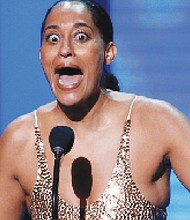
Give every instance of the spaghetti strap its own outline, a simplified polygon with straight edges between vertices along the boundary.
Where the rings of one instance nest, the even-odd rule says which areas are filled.
[[[135,95],[131,103],[128,114],[127,119],[127,120],[131,120],[132,108],[133,110],[134,103],[136,99],[137,95],[136,97]]]
[[[35,127],[38,127],[38,121],[37,114],[37,110],[34,111],[35,119]]]

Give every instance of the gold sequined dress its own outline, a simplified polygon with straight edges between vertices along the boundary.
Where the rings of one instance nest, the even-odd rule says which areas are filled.
[[[86,219],[91,220],[165,220],[167,215],[166,210],[157,208],[148,201],[145,198],[140,192],[132,178],[130,163],[130,139],[131,113],[134,102],[133,100],[124,128],[124,131],[121,138],[119,150],[117,158],[117,162],[113,170],[112,175],[103,194],[99,198],[99,199],[86,207]],[[35,184],[32,195],[32,203],[30,208],[30,212],[33,220],[52,220],[52,178],[48,166],[45,153],[44,146],[41,139],[40,132],[37,120],[37,115],[35,111],[36,121],[35,130],[36,142],[35,144],[37,153],[38,167],[36,184]],[[76,220],[80,219],[80,208],[70,205],[63,200],[63,198],[59,197],[58,212],[59,220]]]

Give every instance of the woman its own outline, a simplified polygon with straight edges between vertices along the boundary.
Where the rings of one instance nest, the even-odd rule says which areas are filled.
[[[180,113],[170,105],[162,101],[153,100],[129,94],[120,93],[105,89],[104,65],[110,65],[116,56],[117,50],[116,46],[113,42],[112,26],[109,17],[101,7],[91,2],[83,0],[64,0],[55,4],[48,11],[42,26],[42,43],[40,51],[41,63],[56,100],[32,112],[17,119],[8,126],[1,139],[0,158],[0,215],[2,219],[20,219],[23,205],[26,204],[33,219],[52,219],[51,206],[52,175],[54,159],[49,144],[49,135],[52,128],[58,125],[65,125],[71,127],[74,131],[75,137],[74,144],[70,152],[62,159],[60,169],[59,196],[59,219],[166,219],[166,208],[169,203],[170,190],[169,181],[170,171],[172,166],[185,187],[190,191],[190,126],[188,120]],[[89,174],[82,177],[82,186],[76,181],[83,171]],[[84,211],[81,216],[80,207]],[[84,191],[88,188],[88,194]]]

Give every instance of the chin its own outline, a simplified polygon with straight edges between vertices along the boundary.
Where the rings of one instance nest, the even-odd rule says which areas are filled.
[[[60,93],[59,91],[55,92],[54,94],[58,101],[61,105],[61,106],[70,107],[78,107],[83,106],[83,107],[87,105],[94,105],[96,102],[99,96],[100,92],[100,90],[97,90],[97,89],[93,91],[81,90],[75,89],[77,90],[70,91],[65,91]]]
[[[56,96],[58,97],[56,97],[58,101],[59,104],[61,104],[61,106],[70,107],[72,107],[80,105],[82,102],[83,104],[83,100],[80,98],[76,96],[70,95],[63,95],[60,97]]]

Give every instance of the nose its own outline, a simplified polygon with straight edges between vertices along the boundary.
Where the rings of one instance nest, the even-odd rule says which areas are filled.
[[[60,46],[59,53],[59,55],[65,58],[73,56],[73,52],[71,44],[69,41],[70,40],[63,40],[63,41]]]

